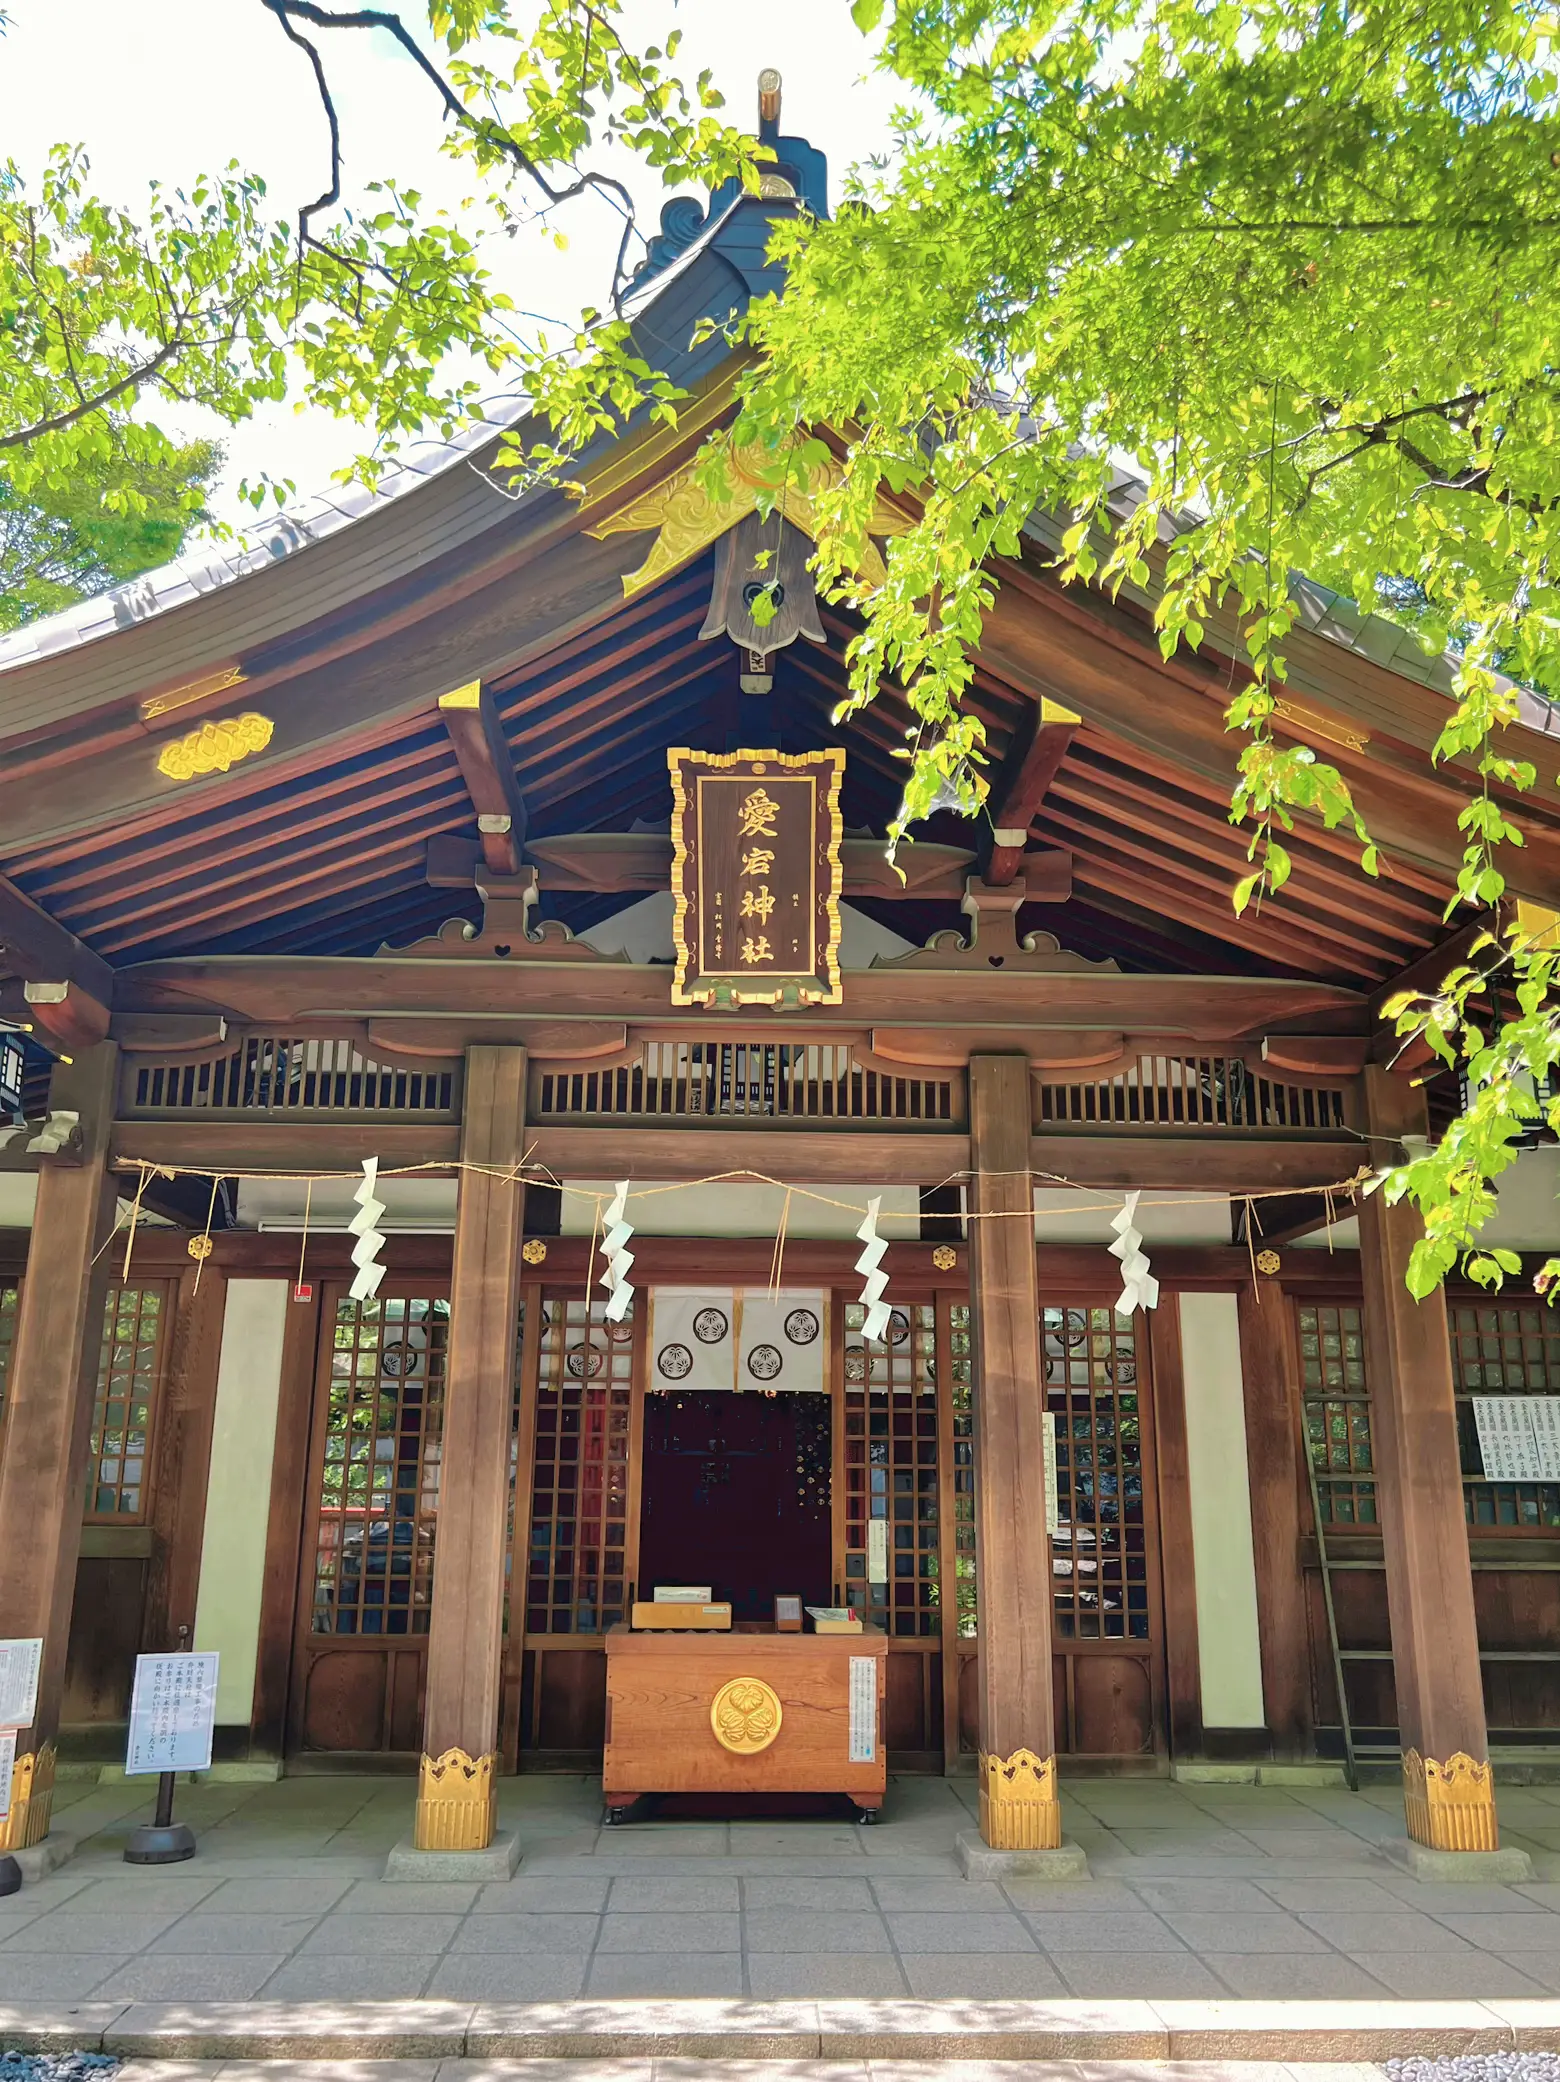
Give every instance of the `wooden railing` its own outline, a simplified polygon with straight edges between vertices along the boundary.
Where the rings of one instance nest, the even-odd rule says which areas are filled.
[[[355,1039],[249,1032],[226,1051],[197,1060],[130,1054],[124,1058],[119,1113],[123,1119],[348,1117],[396,1115],[419,1121],[455,1121],[460,1116],[461,1068],[456,1060],[434,1060],[422,1069],[373,1060]]]
[[[638,1061],[614,1067],[567,1070],[538,1065],[532,1075],[531,1114],[538,1121],[592,1121],[615,1120],[822,1122],[928,1129],[963,1127],[964,1087],[962,1075],[910,1071],[897,1073],[859,1063],[850,1044],[648,1040]]]
[[[1140,1055],[1132,1065],[1092,1081],[1042,1079],[1036,1084],[1035,1129],[1084,1127],[1331,1134],[1346,1127],[1343,1089],[1279,1079],[1251,1067],[1241,1056],[1167,1055]]]

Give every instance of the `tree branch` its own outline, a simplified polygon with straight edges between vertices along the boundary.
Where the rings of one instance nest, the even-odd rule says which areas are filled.
[[[611,299],[615,316],[622,317],[628,243],[636,228],[634,200],[625,185],[610,175],[587,171],[565,187],[556,187],[499,121],[483,122],[474,117],[396,14],[377,8],[359,8],[336,14],[308,0],[260,0],[260,4],[276,16],[289,38],[308,52],[331,131],[332,183],[324,195],[300,214],[300,222],[339,200],[340,182],[339,126],[320,57],[314,46],[293,27],[294,18],[322,28],[381,29],[393,37],[436,90],[447,115],[475,137],[487,141],[538,186],[551,208],[591,190],[617,198],[626,219],[615,263]],[[309,243],[339,259],[345,258],[306,233]]]

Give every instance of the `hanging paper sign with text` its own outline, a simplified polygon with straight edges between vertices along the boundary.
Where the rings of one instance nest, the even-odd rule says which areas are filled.
[[[1059,1500],[1057,1454],[1056,1413],[1048,1410],[1043,1413],[1043,1441],[1046,1529],[1048,1536],[1055,1537],[1059,1525]]]
[[[16,1729],[10,1728],[0,1729],[0,1823],[9,1818],[13,1782],[17,1737]]]
[[[1529,1398],[1530,1417],[1535,1439],[1541,1480],[1560,1480],[1560,1396],[1535,1396]]]
[[[0,1726],[20,1730],[31,1726],[36,1716],[37,1698],[43,1643],[42,1638],[0,1639]]]
[[[877,1695],[878,1691],[877,1658],[851,1656],[849,1660],[849,1762],[869,1764],[875,1762],[877,1751]]]
[[[215,1652],[138,1656],[136,1665],[125,1770],[128,1776],[209,1769],[211,1762],[218,1675],[219,1655]]]
[[[792,756],[766,750],[721,756],[675,747],[667,751],[675,806],[672,817],[675,968],[672,1002],[679,1005],[840,1003],[842,995],[839,964],[842,823],[838,804],[845,756],[839,748]],[[711,1109],[739,1113],[784,1112],[785,1094],[777,1089],[766,1096]],[[791,1050],[773,1049],[773,1080],[789,1077]]]
[[[1476,1396],[1472,1399],[1484,1475],[1491,1480],[1541,1480],[1540,1454],[1529,1412],[1529,1398],[1522,1396]]]

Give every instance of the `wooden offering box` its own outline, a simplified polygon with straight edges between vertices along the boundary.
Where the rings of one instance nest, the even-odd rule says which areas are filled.
[[[641,1795],[655,1793],[800,1792],[845,1794],[872,1820],[883,1800],[886,1778],[883,1726],[887,1639],[877,1627],[853,1636],[782,1635],[767,1627],[721,1634],[637,1633],[620,1624],[607,1632],[607,1692],[604,1791],[610,1823]],[[855,1743],[852,1738],[852,1683],[856,1686]]]

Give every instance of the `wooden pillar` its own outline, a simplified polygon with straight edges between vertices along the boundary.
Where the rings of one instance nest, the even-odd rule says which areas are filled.
[[[461,1151],[463,1167],[459,1176],[424,1732],[415,1838],[419,1849],[482,1849],[495,1832],[503,1633],[513,1433],[515,1345],[519,1306],[525,1188],[514,1172],[523,1156],[527,1060],[524,1048],[480,1045],[467,1049]]]
[[[1389,1208],[1379,1191],[1363,1201],[1360,1224],[1373,1446],[1382,1524],[1408,1835],[1421,1844],[1444,1851],[1492,1851],[1498,1842],[1493,1780],[1490,1771],[1457,1431],[1447,1312],[1442,1291],[1416,1303],[1403,1283],[1410,1252],[1422,1229],[1408,1201]],[[1424,1097],[1382,1067],[1364,1072],[1367,1125],[1376,1161],[1392,1160],[1402,1136],[1425,1133]]]
[[[1061,1845],[1061,1814],[1057,1796],[1053,1701],[1051,1564],[1043,1497],[1045,1395],[1041,1362],[1036,1254],[1030,1169],[1031,1099],[1027,1057],[974,1056],[969,1063],[969,1106],[975,1218],[970,1225],[975,1376],[974,1421],[979,1667],[980,1831],[986,1844],[997,1849],[1049,1849]]]
[[[0,1851],[30,1847],[48,1835],[52,1810],[55,1755],[83,1514],[89,1434],[101,1359],[103,1319],[112,1255],[105,1247],[113,1227],[117,1191],[107,1165],[116,1086],[117,1048],[106,1041],[57,1066],[50,1084],[49,1108],[80,1115],[84,1159],[79,1166],[42,1165],[10,1366],[4,1450],[0,1457],[0,1638],[42,1638],[44,1645],[36,1716],[32,1728],[19,1731],[9,1819],[0,1825]]]
[[[1308,1615],[1301,1556],[1302,1418],[1291,1302],[1276,1280],[1264,1277],[1259,1288],[1245,1287],[1239,1295],[1239,1322],[1264,1710],[1275,1758],[1292,1762],[1309,1755],[1313,1743]]]

